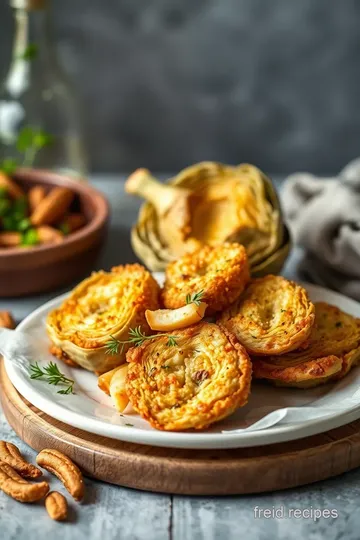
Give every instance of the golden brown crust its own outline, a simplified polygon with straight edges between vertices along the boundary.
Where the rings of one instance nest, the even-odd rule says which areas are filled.
[[[245,291],[237,301],[221,314],[218,323],[235,334],[241,343],[245,346],[249,353],[258,355],[281,354],[294,350],[301,346],[305,346],[315,320],[315,309],[304,288],[299,285],[280,276],[269,275],[262,278],[253,279]]]
[[[129,367],[126,382],[126,391],[133,408],[156,429],[175,431],[190,429],[202,429],[224,418],[246,403],[250,392],[251,376],[251,364],[248,354],[233,334],[211,323],[204,322],[176,332],[176,346],[168,346],[168,336],[160,336],[128,351],[127,356]]]
[[[245,248],[241,244],[231,243],[226,243],[217,247],[205,246],[192,253],[186,254],[181,258],[169,264],[166,269],[166,277],[162,297],[165,307],[172,309],[184,306],[186,301],[186,296],[195,294],[202,290],[203,292],[202,300],[208,304],[207,313],[220,311],[236,300],[244,289],[250,278],[248,262]]]
[[[302,362],[298,364],[286,366],[286,364],[282,366],[277,363],[273,364],[264,357],[253,358],[253,364],[254,378],[261,379],[267,379],[274,383],[282,386],[299,387],[307,388],[310,386],[316,386],[326,382],[336,374],[340,372],[342,367],[342,360],[338,357],[334,355],[330,355],[324,357]],[[277,356],[276,359],[281,359],[281,356]]]
[[[338,308],[325,303],[320,302],[315,304],[316,312],[316,321],[310,336],[308,349],[294,351],[283,356],[252,357],[254,377],[260,379],[267,379],[276,384],[305,388],[318,385],[331,380],[336,380],[345,376],[351,368],[360,361],[360,320],[353,317],[343,312]]]
[[[159,297],[160,289],[158,284],[147,270],[139,264],[133,264],[113,268],[109,273],[101,271],[93,274],[78,285],[61,306],[50,313],[47,319],[47,331],[52,343],[52,353],[69,364],[69,360],[91,371],[103,373],[112,369],[125,361],[125,354],[128,346],[114,355],[106,354],[107,350],[106,345],[111,336],[120,340],[127,340],[129,329],[140,325],[146,333],[148,329],[145,314],[146,309],[159,309]]]

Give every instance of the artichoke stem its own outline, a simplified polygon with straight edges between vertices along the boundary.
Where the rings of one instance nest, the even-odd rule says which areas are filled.
[[[188,198],[191,192],[186,189],[173,186],[167,184],[163,184],[153,177],[147,168],[139,168],[129,176],[125,184],[125,192],[142,197],[153,205],[159,215],[163,215],[169,211],[180,198]]]

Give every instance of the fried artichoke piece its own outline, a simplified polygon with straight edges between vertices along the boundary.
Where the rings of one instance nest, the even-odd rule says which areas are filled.
[[[260,379],[266,379],[277,385],[304,388],[314,387],[326,382],[341,379],[348,373],[351,368],[360,362],[360,320],[353,317],[343,312],[337,307],[321,302],[315,304],[316,320],[310,336],[308,347],[304,350],[299,350],[280,356],[252,357],[254,377]]]
[[[279,355],[297,349],[308,339],[315,319],[315,309],[305,289],[299,285],[280,276],[269,275],[262,278],[253,279],[238,300],[221,314],[218,322],[236,335],[239,340],[251,354],[266,355]]]
[[[143,170],[137,171],[130,178],[127,184],[129,192],[138,194],[148,201],[140,210],[138,222],[132,231],[132,243],[137,255],[153,270],[163,270],[166,264],[204,244],[215,246],[227,241],[244,244],[247,250],[251,266],[258,264],[278,249],[282,245],[284,228],[282,222],[279,201],[270,180],[258,168],[246,164],[234,167],[212,162],[203,162],[187,168],[170,181],[170,185],[164,185],[158,182],[147,172],[147,180]]]
[[[221,246],[204,246],[192,254],[188,254],[167,266],[165,277],[165,282],[162,294],[162,299],[165,307],[172,309],[179,308],[185,304],[187,296],[191,297],[200,292],[202,293],[201,300],[208,304],[207,314],[220,311],[236,300],[243,291],[250,278],[248,262],[245,248],[241,245],[234,243],[226,243]]]
[[[139,264],[114,267],[109,273],[103,271],[93,274],[78,285],[60,307],[49,313],[46,325],[48,334],[52,343],[55,347],[53,351],[59,351],[59,357],[66,357],[85,369],[99,373],[104,373],[123,363],[129,344],[118,350],[116,354],[107,354],[107,344],[112,337],[121,341],[127,340],[130,329],[141,325],[145,333],[149,329],[145,317],[145,309],[159,309],[159,286],[149,272]]]
[[[214,324],[203,322],[183,330],[176,331],[176,345],[169,346],[168,336],[159,335],[156,339],[146,341],[143,345],[131,348],[126,355],[129,366],[126,381],[126,391],[133,408],[156,429],[175,431],[191,429],[203,429],[233,413],[237,408],[246,404],[250,392],[251,374],[251,362],[245,349],[240,345],[235,336]]]

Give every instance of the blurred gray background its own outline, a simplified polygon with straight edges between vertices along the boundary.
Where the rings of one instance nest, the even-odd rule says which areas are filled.
[[[285,174],[297,170],[308,170],[322,174],[334,174],[352,158],[360,155],[360,1],[353,0],[58,0],[53,0],[55,31],[61,59],[76,85],[85,110],[92,169],[98,171],[128,171],[142,165],[158,171],[174,171],[193,162],[206,159],[235,163],[246,161],[254,163],[268,172]],[[0,75],[4,75],[9,60],[12,35],[12,19],[7,0],[0,0]]]

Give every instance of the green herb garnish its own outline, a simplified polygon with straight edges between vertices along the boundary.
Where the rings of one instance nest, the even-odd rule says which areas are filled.
[[[27,167],[31,167],[33,164],[37,154],[41,149],[53,143],[54,138],[53,136],[40,129],[33,128],[29,126],[25,126],[19,133],[17,138],[16,145],[18,152],[23,155],[23,159],[21,163],[13,159],[6,158],[0,165],[0,170],[11,176],[20,165]]]
[[[167,346],[172,347],[177,345],[176,339],[178,338],[175,336],[171,336],[171,334],[168,338]],[[157,334],[160,335],[168,335],[166,334]],[[152,337],[157,337],[156,335]]]
[[[189,304],[194,303],[198,306],[200,305],[201,301],[202,298],[204,294],[204,290],[202,290],[197,293],[192,294],[194,295],[187,294],[186,297],[186,304]]]
[[[0,217],[4,217],[9,211],[11,207],[11,204],[9,200],[4,198],[5,199],[0,199]]]
[[[25,50],[22,54],[18,56],[19,59],[26,60],[28,61],[36,58],[38,54],[38,45],[35,43],[29,43]]]
[[[129,339],[122,341],[110,336],[111,339],[106,343],[107,350],[106,353],[114,355],[120,353],[122,353],[126,344],[132,344],[132,346],[139,346],[143,344],[146,340],[151,340],[161,336],[165,336],[169,338],[168,339],[167,346],[177,346],[176,336],[170,336],[166,333],[162,333],[151,335],[145,335],[142,331],[140,326],[136,328],[129,330]]]
[[[17,147],[18,151],[24,155],[23,165],[29,167],[33,165],[36,156],[39,151],[46,146],[50,145],[53,141],[53,137],[42,130],[33,128],[29,126],[25,126],[20,132],[18,136],[17,143]]]
[[[57,365],[53,362],[51,362],[46,366],[42,369],[37,362],[30,365],[30,379],[38,379],[45,380],[48,384],[53,385],[64,385],[67,387],[57,392],[57,393],[65,395],[74,394],[73,388],[76,381],[66,377],[63,373],[61,373]]]
[[[27,230],[31,227],[31,222],[28,218],[24,218],[20,220],[17,225],[17,231],[22,232],[26,231]]]
[[[14,201],[13,205],[14,211],[18,213],[19,214],[26,215],[28,208],[28,204],[26,196],[23,196]]]
[[[17,162],[15,160],[8,158],[5,158],[1,164],[1,167],[0,167],[3,172],[9,175],[11,175],[14,173],[18,166]]]
[[[29,228],[23,233],[21,243],[22,246],[31,246],[36,245],[39,243],[39,239],[37,231],[33,228]]]
[[[16,230],[16,221],[12,215],[7,215],[2,218],[2,222],[3,228],[5,231],[12,231]]]

